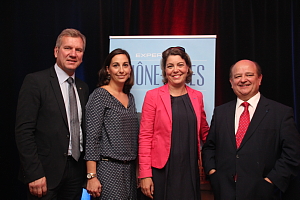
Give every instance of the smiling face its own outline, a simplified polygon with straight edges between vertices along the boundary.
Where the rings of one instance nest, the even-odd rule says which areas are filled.
[[[126,55],[124,54],[118,54],[113,57],[109,66],[106,67],[107,71],[111,78],[110,77],[110,82],[116,83],[116,84],[120,83],[124,84],[127,79],[130,78],[131,68],[129,61]]]
[[[79,37],[75,37],[63,36],[61,40],[61,46],[59,47],[55,47],[54,49],[54,53],[56,60],[57,65],[70,76],[73,75],[78,66],[81,64],[83,56],[83,51],[84,47],[82,39]]]
[[[178,55],[170,55],[167,59],[166,64],[165,71],[168,82],[168,84],[169,84],[175,87],[179,87],[185,84],[187,75],[189,68],[186,63],[184,59],[180,58],[182,57]]]
[[[260,84],[261,86],[262,74],[258,75],[257,70],[255,63],[249,60],[242,60],[238,62],[232,67],[231,74],[230,82],[233,90],[237,97],[244,101],[246,101],[258,93],[259,89]]]

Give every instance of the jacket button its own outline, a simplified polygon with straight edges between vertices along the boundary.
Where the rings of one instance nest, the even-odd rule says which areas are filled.
[[[68,134],[65,136],[68,138],[71,136]]]
[[[236,155],[237,160],[239,157],[239,155]]]

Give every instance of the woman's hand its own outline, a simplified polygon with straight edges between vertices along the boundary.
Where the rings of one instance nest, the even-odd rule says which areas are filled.
[[[154,184],[151,177],[146,177],[148,178],[143,178],[140,180],[140,184],[141,190],[143,193],[143,194],[152,199],[153,199],[154,189]]]
[[[91,196],[95,197],[99,197],[101,193],[102,189],[102,184],[101,186],[99,179],[98,181],[97,177],[93,177],[95,178],[89,179],[87,181],[87,185],[86,189]]]

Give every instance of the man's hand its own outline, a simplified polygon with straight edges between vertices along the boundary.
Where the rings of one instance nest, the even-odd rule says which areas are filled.
[[[212,169],[209,171],[209,175],[211,175],[215,173],[217,171],[214,169]]]
[[[42,178],[36,180],[30,183],[29,183],[28,187],[29,185],[29,190],[32,195],[36,196],[41,197],[45,195],[46,195],[47,191],[47,188],[46,177],[42,177]]]
[[[151,177],[147,177],[149,178],[142,178],[140,182],[141,191],[142,191],[144,195],[148,196],[149,198],[153,199],[154,189],[154,184]]]
[[[266,178],[263,179],[271,184],[273,184],[271,180],[266,177]]]

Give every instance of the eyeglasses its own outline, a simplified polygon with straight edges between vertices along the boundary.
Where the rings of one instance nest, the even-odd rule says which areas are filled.
[[[169,47],[168,50],[173,49],[178,49],[184,52],[185,52],[185,48],[178,46],[176,47]]]

